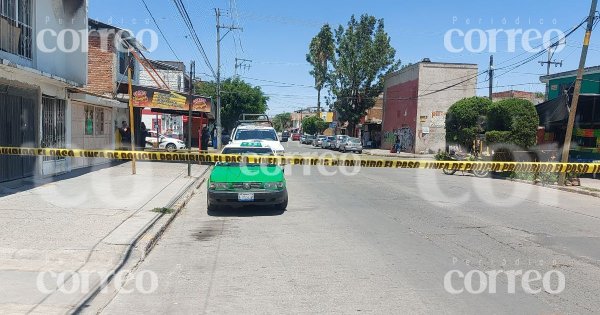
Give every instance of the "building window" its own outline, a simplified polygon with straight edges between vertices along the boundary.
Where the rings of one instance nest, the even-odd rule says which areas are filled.
[[[85,135],[93,135],[94,133],[94,107],[90,106],[85,106],[85,120],[84,131]]]
[[[135,63],[133,60],[134,58],[132,54],[126,51],[119,51],[118,53],[119,65],[119,73],[123,75],[127,75],[127,71],[128,65],[130,65],[132,70],[132,73],[135,73]]]
[[[65,148],[66,142],[66,101],[50,97],[42,96],[42,139],[41,144],[43,148]],[[44,161],[51,160],[58,160],[64,158],[48,157],[44,157]]]
[[[96,108],[95,111],[95,126],[96,126],[95,130],[95,134],[98,135],[104,135],[104,122],[105,124],[104,109],[102,108]]]
[[[28,59],[32,59],[32,19],[32,0],[0,0],[0,50],[8,52]]]

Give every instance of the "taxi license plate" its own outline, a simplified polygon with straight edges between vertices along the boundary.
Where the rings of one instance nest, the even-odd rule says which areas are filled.
[[[254,201],[254,194],[252,193],[239,193],[238,196],[238,201],[243,202],[249,202]]]

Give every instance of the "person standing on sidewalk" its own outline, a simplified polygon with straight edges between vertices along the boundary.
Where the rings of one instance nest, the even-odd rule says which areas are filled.
[[[212,144],[214,149],[216,150],[218,148],[217,133],[217,129],[214,125],[211,134]]]
[[[126,121],[122,121],[122,126],[123,127],[119,128],[119,131],[121,138],[122,149],[130,149],[131,139],[131,131]]]
[[[208,144],[210,136],[209,131],[207,126],[203,127],[201,135],[201,144],[202,148],[200,148],[204,151],[208,151]]]
[[[146,139],[148,135],[148,131],[146,126],[144,122],[142,122],[140,126],[140,134],[138,143],[138,147],[142,150],[144,150],[146,146]]]

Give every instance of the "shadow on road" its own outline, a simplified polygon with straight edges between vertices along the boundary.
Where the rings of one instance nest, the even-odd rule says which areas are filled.
[[[214,217],[258,217],[279,216],[284,214],[286,210],[283,210],[266,207],[254,206],[246,206],[248,207],[230,208],[225,208],[214,211],[207,211],[208,215]]]

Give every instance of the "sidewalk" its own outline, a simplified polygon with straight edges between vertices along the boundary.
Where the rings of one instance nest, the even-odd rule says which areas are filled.
[[[403,159],[415,159],[434,160],[434,154],[417,154],[401,152],[399,153],[390,153],[390,150],[376,149],[364,149],[363,152],[364,154],[374,156],[389,157],[393,157]]]
[[[105,276],[115,269],[123,259],[127,250],[137,237],[160,214],[151,210],[166,206],[206,170],[208,166],[192,165],[192,177],[187,177],[187,164],[181,163],[137,162],[137,175],[131,175],[131,166],[129,162],[57,181],[44,183],[37,187],[21,187],[16,191],[5,187],[0,192],[0,313],[64,314],[80,301]],[[88,279],[71,277],[76,271],[79,276],[91,275]],[[66,280],[68,284],[59,289],[62,280]]]

